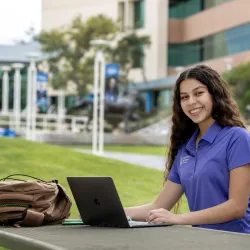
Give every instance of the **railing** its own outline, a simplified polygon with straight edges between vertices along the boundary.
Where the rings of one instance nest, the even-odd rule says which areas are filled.
[[[78,116],[66,115],[62,116],[55,114],[37,114],[36,117],[36,130],[39,131],[44,131],[63,132],[70,132],[74,133],[83,132],[87,130],[91,130],[91,126],[87,128],[88,124],[88,117],[84,116]],[[13,129],[17,131],[17,132],[22,131],[26,129],[26,114],[21,114],[20,117],[20,121],[18,118],[18,121],[13,113],[5,114],[0,113],[0,127],[8,127]]]

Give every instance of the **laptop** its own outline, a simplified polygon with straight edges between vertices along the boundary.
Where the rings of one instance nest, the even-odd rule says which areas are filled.
[[[133,228],[136,227],[155,227],[170,226],[170,224],[164,223],[156,223],[133,221],[128,219],[125,213],[112,177],[67,177],[67,180],[74,198],[81,217],[85,225],[107,227]]]

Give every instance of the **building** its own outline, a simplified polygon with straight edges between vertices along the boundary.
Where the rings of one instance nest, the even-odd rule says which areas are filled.
[[[103,14],[116,20],[121,20],[121,32],[129,28],[135,29],[138,34],[143,34],[150,35],[152,43],[151,47],[145,52],[144,66],[146,73],[146,77],[150,81],[146,84],[142,82],[142,78],[141,71],[135,68],[131,73],[131,78],[138,83],[135,87],[142,91],[147,97],[149,110],[154,106],[165,106],[169,105],[171,97],[171,89],[177,76],[179,71],[196,64],[205,63],[220,72],[226,71],[232,67],[250,61],[250,16],[247,10],[250,8],[250,0],[106,0],[104,5],[104,0],[42,0],[42,28],[46,30],[68,24],[76,15],[81,14],[84,21],[93,15]]]
[[[28,54],[32,52],[33,54],[34,52],[40,54],[41,52],[39,44],[35,43],[31,43],[30,44],[26,44],[6,45],[0,45],[0,66],[2,65],[14,63],[18,62],[21,63],[28,64],[30,61],[29,57],[28,59]]]
[[[28,78],[28,68],[30,64],[30,60],[28,57],[29,54],[37,54],[37,58],[35,59],[38,73],[37,78],[38,83],[41,83],[41,73],[47,75],[48,71],[46,60],[49,57],[42,52],[39,44],[35,42],[25,44],[5,45],[0,45],[0,86],[2,85],[2,79],[3,73],[2,66],[10,66],[10,71],[8,72],[9,78],[9,105],[12,110],[13,106],[13,100],[14,96],[13,92],[14,86],[14,78],[15,70],[12,64],[19,63],[23,64],[23,68],[20,70],[21,74],[21,84],[22,88],[21,93],[21,102],[22,110],[26,105],[27,89],[26,89]],[[62,90],[56,90],[52,88],[49,84],[45,84],[46,88],[46,93],[48,100],[49,104],[57,105],[58,101],[58,97],[62,95]],[[63,94],[66,94],[65,101],[66,107],[70,107],[75,104],[75,100],[76,90],[74,84],[68,84],[66,89]],[[0,95],[2,90],[0,87]],[[37,86],[42,86],[41,84]],[[1,102],[0,105],[1,108]]]
[[[0,45],[0,86],[1,99],[0,106],[2,109],[2,96],[3,86],[2,88],[3,80],[3,72],[2,67],[7,66],[11,67],[10,68],[8,73],[9,79],[9,94],[8,98],[9,102],[9,108],[13,110],[14,94],[14,79],[15,69],[11,66],[16,63],[21,63],[23,67],[20,71],[21,73],[21,108],[24,109],[26,105],[27,89],[26,91],[27,81],[27,69],[31,60],[28,58],[28,54],[33,53],[35,53],[40,54],[41,52],[39,44],[35,43],[31,43],[29,44],[4,45]]]
[[[46,0],[42,0],[42,29],[47,30],[69,24],[76,15],[81,14],[83,20],[86,20],[92,16],[102,14],[113,19],[115,21],[120,19],[121,27],[121,31],[128,29],[136,29],[139,34],[143,34],[150,35],[152,44],[150,49],[146,53],[146,57],[144,61],[145,65],[146,76],[148,80],[152,80],[160,78],[166,77],[167,73],[167,48],[166,44],[167,40],[167,23],[168,5],[166,0],[123,1],[113,0],[106,0],[104,5],[104,0],[56,0],[52,1]],[[140,70],[134,69],[131,73],[131,78],[138,82],[142,81],[143,78]]]
[[[246,11],[250,6],[250,1],[244,0],[189,0],[170,7],[169,12],[169,28],[168,47],[169,51],[168,56],[168,74],[173,74],[173,67],[181,66],[185,67],[203,62],[221,72],[225,71],[231,67],[249,61],[250,57],[250,46],[249,42],[250,34],[250,17]]]

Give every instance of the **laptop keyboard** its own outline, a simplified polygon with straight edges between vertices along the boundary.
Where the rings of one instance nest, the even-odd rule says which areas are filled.
[[[125,226],[114,224],[107,223],[103,223],[96,226],[101,227],[117,227],[122,228]]]
[[[140,226],[155,225],[162,224],[162,222],[153,222],[149,223],[151,222],[136,221],[129,221],[129,225],[132,226]]]

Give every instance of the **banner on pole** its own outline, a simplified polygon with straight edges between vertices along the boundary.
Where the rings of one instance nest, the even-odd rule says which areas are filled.
[[[118,64],[106,64],[106,77],[109,78],[119,78],[120,69],[120,65]]]
[[[110,103],[111,102],[116,102],[118,101],[119,91],[118,86],[118,82],[120,71],[120,65],[118,64],[106,64],[106,84],[105,97],[105,101]]]
[[[48,108],[48,104],[47,87],[49,79],[48,73],[43,73],[45,72],[38,71],[37,74],[37,104],[39,108],[39,113],[46,113]]]
[[[45,72],[38,71],[37,74],[37,83],[40,83],[47,84],[49,79],[48,73],[43,73]]]

